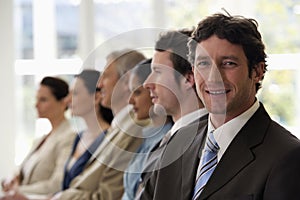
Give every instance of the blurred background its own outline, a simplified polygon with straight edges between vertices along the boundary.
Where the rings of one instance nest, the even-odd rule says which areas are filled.
[[[50,130],[48,122],[43,119],[36,119],[35,100],[35,94],[39,81],[46,75],[58,75],[67,80],[71,81],[74,74],[79,72],[84,61],[91,51],[108,40],[120,34],[137,29],[150,28],[160,28],[164,29],[189,27],[196,26],[199,20],[208,15],[217,12],[221,12],[223,7],[232,15],[236,14],[256,18],[265,43],[268,56],[268,70],[262,88],[259,92],[258,97],[264,104],[274,120],[280,123],[298,137],[300,137],[300,68],[300,0],[242,0],[238,1],[230,0],[82,0],[1,0],[0,7],[0,74],[1,92],[0,115],[1,132],[0,149],[0,178],[9,174],[20,164],[28,152],[34,138],[46,133]]]

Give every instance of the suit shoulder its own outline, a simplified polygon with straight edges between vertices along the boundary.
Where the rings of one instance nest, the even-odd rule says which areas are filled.
[[[271,138],[272,136],[272,139],[276,140],[277,144],[280,145],[287,145],[291,147],[300,147],[300,140],[294,135],[289,131],[275,121],[272,121],[270,124],[268,131],[270,135]]]

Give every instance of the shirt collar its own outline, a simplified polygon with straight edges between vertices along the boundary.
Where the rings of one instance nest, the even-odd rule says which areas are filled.
[[[177,131],[181,128],[190,124],[196,120],[207,114],[208,112],[205,108],[201,108],[201,109],[196,110],[183,116],[177,120],[174,124],[171,129],[171,135],[174,135],[176,131]]]
[[[216,129],[214,128],[209,117],[208,128],[208,133],[214,130],[214,134],[213,132],[214,137],[220,148],[218,152],[218,161],[219,161],[228,147],[231,142],[241,129],[247,122],[257,110],[259,107],[259,103],[257,99],[254,104],[247,110],[246,111],[235,118],[229,121],[218,128]]]

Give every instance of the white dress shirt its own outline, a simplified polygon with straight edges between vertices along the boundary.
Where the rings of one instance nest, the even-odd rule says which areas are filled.
[[[188,125],[195,121],[195,120],[200,118],[205,115],[209,113],[208,112],[205,108],[201,108],[201,109],[196,110],[183,116],[177,120],[174,124],[171,129],[171,136],[173,136],[179,129]]]
[[[218,152],[218,156],[217,157],[219,162],[224,153],[230,144],[237,134],[257,110],[259,107],[259,103],[257,99],[254,104],[247,110],[243,113],[231,120],[227,122],[218,128],[216,130],[213,126],[209,116],[208,129],[208,133],[214,130],[213,134],[216,141],[220,148]]]
[[[257,110],[259,107],[259,103],[257,99],[254,104],[247,110],[243,113],[231,120],[227,122],[218,128],[216,130],[215,128],[211,122],[210,117],[209,115],[208,125],[208,129],[205,142],[206,142],[207,138],[207,136],[210,132],[214,130],[213,134],[215,139],[217,143],[220,148],[218,152],[217,158],[218,162],[219,162],[229,145],[241,129]],[[199,176],[200,168],[202,164],[202,157],[201,157],[199,166],[197,172],[197,177]],[[204,155],[204,149],[203,147],[202,154],[200,155]]]

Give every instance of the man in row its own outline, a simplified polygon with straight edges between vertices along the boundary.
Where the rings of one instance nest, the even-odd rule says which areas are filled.
[[[155,51],[151,65],[152,71],[144,85],[150,92],[154,106],[154,110],[163,107],[168,115],[172,116],[174,124],[170,132],[166,134],[159,147],[152,152],[156,156],[155,162],[151,168],[147,168],[147,172],[144,173],[144,178],[142,181],[143,189],[141,193],[137,198],[144,199],[173,199],[177,198],[180,199],[187,194],[176,195],[172,192],[168,192],[170,183],[165,181],[170,180],[172,185],[180,186],[182,182],[182,178],[187,178],[185,172],[176,170],[182,165],[185,165],[185,159],[194,159],[193,156],[197,142],[196,136],[198,127],[203,121],[207,121],[207,112],[202,103],[196,94],[194,78],[191,65],[187,60],[188,50],[187,43],[192,31],[186,30],[180,30],[178,31],[169,31],[161,33],[159,38],[155,45]],[[186,157],[181,157],[188,147],[190,151]],[[169,171],[178,175],[175,177],[169,177]],[[183,148],[177,148],[177,145],[181,145]],[[192,179],[186,179],[187,183]],[[149,157],[150,161],[154,158]]]

